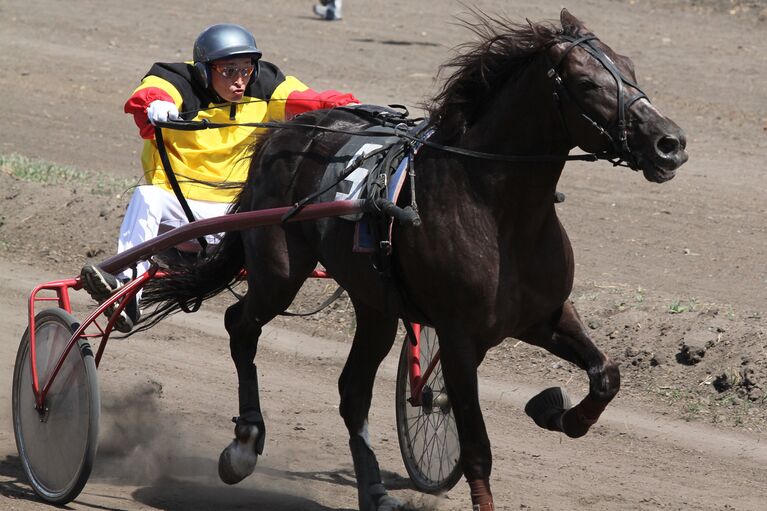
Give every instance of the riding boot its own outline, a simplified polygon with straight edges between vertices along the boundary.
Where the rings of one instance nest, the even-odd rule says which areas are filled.
[[[238,390],[239,400],[239,415],[236,419],[236,424],[255,425],[259,427],[259,437],[255,445],[256,451],[259,455],[262,454],[265,441],[265,425],[260,405],[257,376],[255,370],[253,373],[254,380],[240,381]]]

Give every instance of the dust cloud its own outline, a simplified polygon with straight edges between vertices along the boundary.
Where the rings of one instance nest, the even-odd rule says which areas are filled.
[[[162,397],[162,383],[152,380],[137,385],[118,395],[113,395],[102,401],[98,452],[94,469],[93,477],[117,480],[124,484],[134,485],[151,484],[161,479],[189,477],[206,477],[213,480],[217,473],[214,461],[188,456],[194,445],[192,439],[185,439],[181,433],[178,424],[180,419],[163,410],[160,401]]]
[[[132,493],[133,498],[145,504],[165,509],[190,511],[210,509],[211,503],[215,502],[219,509],[250,507],[282,511],[291,511],[297,509],[323,511],[329,509],[316,502],[299,481],[307,475],[265,467],[260,459],[255,474],[234,487],[225,485],[218,479],[217,456],[200,455],[199,439],[183,433],[178,424],[185,419],[171,413],[163,402],[163,388],[160,382],[149,380],[122,391],[112,392],[102,402],[98,451],[91,480],[126,486],[138,486]],[[283,460],[299,454],[272,444],[269,452],[274,458]],[[229,440],[221,437],[221,448]]]

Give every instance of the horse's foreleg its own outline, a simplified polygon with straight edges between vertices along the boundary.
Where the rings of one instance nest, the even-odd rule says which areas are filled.
[[[485,354],[477,351],[478,344],[474,344],[464,339],[445,335],[442,331],[438,331],[440,342],[440,361],[450,402],[455,418],[460,443],[461,463],[462,469],[470,487],[473,511],[493,511],[494,507],[489,480],[492,467],[492,453],[479,401],[478,390],[477,368]]]
[[[258,340],[264,325],[289,306],[317,261],[300,239],[287,236],[283,228],[263,228],[254,236],[245,238],[248,267],[248,292],[245,298],[226,310],[225,325],[230,337],[230,352],[237,371],[238,385],[239,415],[236,419],[235,438],[222,452],[219,461],[219,474],[223,482],[234,485],[252,473],[255,467],[258,455],[262,454],[265,440],[265,425],[261,409],[256,365],[254,361],[256,356]]]
[[[561,431],[573,438],[584,436],[591,426],[595,424],[606,407],[618,392],[620,385],[620,376],[618,365],[604,353],[598,349],[589,336],[572,303],[568,301],[563,306],[561,314],[552,329],[543,326],[520,338],[532,344],[540,346],[554,354],[577,365],[588,372],[589,380],[589,394],[573,408],[563,388],[548,388],[530,400],[524,409],[538,425],[544,428],[556,431]]]
[[[388,495],[381,478],[379,466],[371,445],[368,431],[367,422],[375,376],[381,362],[391,348],[396,335],[397,319],[377,312],[365,305],[354,301],[357,325],[351,350],[339,380],[340,406],[339,410],[350,435],[349,443],[357,482],[359,511],[393,511],[401,508],[401,503]]]
[[[228,484],[236,484],[253,472],[257,461],[257,456],[262,453],[265,439],[265,426],[260,405],[256,365],[254,363],[261,326],[247,311],[247,301],[243,300],[228,308],[225,317],[225,325],[230,337],[230,352],[237,371],[238,385],[239,415],[236,419],[235,438],[221,453],[219,461],[219,475],[222,481]]]

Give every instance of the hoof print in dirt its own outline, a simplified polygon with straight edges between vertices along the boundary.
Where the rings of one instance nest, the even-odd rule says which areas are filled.
[[[680,350],[675,357],[678,363],[689,366],[698,364],[703,358],[706,352],[705,348],[698,346],[693,346],[683,343],[680,345]]]

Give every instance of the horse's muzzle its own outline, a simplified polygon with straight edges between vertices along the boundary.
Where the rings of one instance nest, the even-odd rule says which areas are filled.
[[[657,157],[657,163],[659,167],[670,170],[677,168],[687,161],[688,156],[686,152],[686,136],[681,130],[675,134],[665,134],[659,137],[655,142],[655,149]]]
[[[680,128],[677,132],[667,132],[659,135],[655,139],[650,152],[637,154],[637,162],[642,170],[645,177],[648,181],[660,183],[670,180],[675,176],[676,170],[688,160],[688,154],[686,150],[686,136]]]

